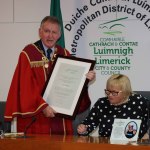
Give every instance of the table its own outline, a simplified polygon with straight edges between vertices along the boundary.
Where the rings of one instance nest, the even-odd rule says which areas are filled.
[[[141,142],[136,142],[124,144],[111,144],[109,138],[96,137],[92,137],[74,136],[54,135],[44,135],[40,134],[42,135],[30,135],[25,138],[20,137],[18,138],[1,138],[0,141],[0,150],[13,150],[11,149],[18,150],[149,150],[150,148],[150,142],[146,141],[147,142],[139,141]]]

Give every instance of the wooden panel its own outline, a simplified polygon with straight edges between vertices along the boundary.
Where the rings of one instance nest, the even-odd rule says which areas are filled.
[[[0,22],[2,23],[6,23],[7,22],[8,23],[13,22],[13,1],[11,0],[0,0]]]
[[[68,136],[52,135],[54,136],[44,135],[32,135],[26,138],[8,138],[0,139],[0,149],[2,150],[6,149],[9,150],[13,148],[13,149],[18,150],[34,150],[32,149],[41,150],[41,149],[48,150],[91,150],[115,150],[148,150],[149,148],[149,144],[142,144],[144,143],[137,144],[135,143],[123,145],[121,144],[110,144],[109,140],[108,138],[104,138],[86,137]]]
[[[50,1],[48,0],[43,0],[45,1],[41,0],[14,0],[14,17],[15,15],[14,21],[17,22],[39,22],[46,16],[50,14]]]

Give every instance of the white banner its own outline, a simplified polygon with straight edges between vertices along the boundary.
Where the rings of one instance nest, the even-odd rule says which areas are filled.
[[[150,91],[150,84],[148,84],[148,80],[150,75],[150,71],[148,68],[149,64],[150,50],[149,51],[150,44],[149,40],[150,34],[150,1],[134,0],[81,0],[65,0],[65,3],[62,3],[62,13],[64,21],[64,29],[65,35],[66,47],[70,52],[74,56],[92,59],[96,60],[95,70],[97,75],[96,80],[90,87],[89,92],[93,105],[98,98],[104,96],[104,92],[106,81],[110,75],[115,74],[113,73],[126,74],[130,78],[132,85],[134,91]],[[66,3],[68,7],[69,6],[66,10]]]

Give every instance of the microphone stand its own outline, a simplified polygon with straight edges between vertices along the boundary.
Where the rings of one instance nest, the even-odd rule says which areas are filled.
[[[36,120],[36,117],[33,117],[30,123],[25,127],[24,134],[23,138],[27,138],[26,134],[27,132],[27,131]]]

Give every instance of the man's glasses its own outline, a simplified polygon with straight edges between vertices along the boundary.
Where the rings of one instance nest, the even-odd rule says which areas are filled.
[[[119,93],[123,91],[110,91],[106,89],[105,88],[105,93],[108,97],[111,93],[113,97],[114,96],[118,96]]]

